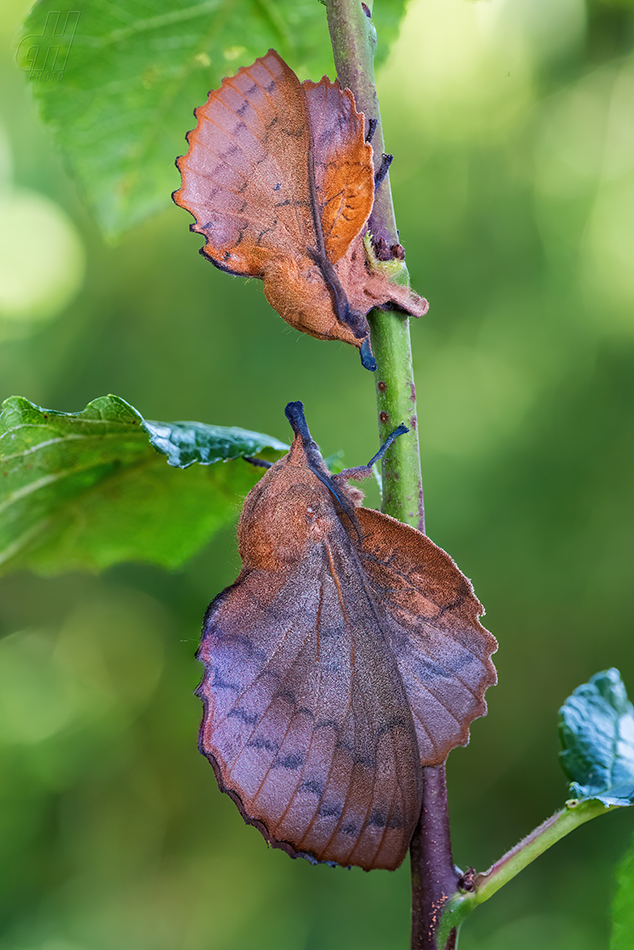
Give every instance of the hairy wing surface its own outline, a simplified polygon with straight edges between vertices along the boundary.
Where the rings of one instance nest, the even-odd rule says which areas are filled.
[[[257,826],[271,843],[316,860],[366,867],[396,868],[404,857],[420,811],[420,779],[414,727],[394,661],[387,658],[374,609],[340,551],[325,543],[316,545],[308,557],[284,578],[259,570],[246,571],[211,606],[206,619],[199,656],[207,669],[198,691],[206,706],[200,735],[201,749],[215,766],[221,788],[233,795],[246,819]]]
[[[374,175],[371,146],[365,142],[364,115],[357,112],[351,92],[341,90],[338,83],[331,83],[325,76],[319,83],[305,82],[302,87],[305,93],[313,143],[313,163],[317,203],[320,209],[322,229],[327,257],[333,263],[337,262],[346,252],[353,239],[359,235],[371,212],[374,198]]]
[[[419,532],[377,511],[361,508],[356,511],[363,534],[361,563],[378,600],[384,605],[388,619],[388,636],[404,684],[416,727],[422,765],[435,765],[443,762],[451,748],[468,743],[470,722],[486,713],[485,689],[496,682],[496,673],[489,656],[497,649],[497,640],[477,621],[483,610],[468,579],[461,573],[449,555]]]
[[[207,103],[196,110],[197,126],[188,136],[189,152],[177,162],[184,183],[174,196],[176,202],[190,211],[197,220],[191,229],[206,235],[204,254],[219,266],[234,273],[262,277],[269,259],[316,245],[311,209],[307,158],[310,140],[306,110],[299,80],[274,50],[223,82],[220,89],[210,92]]]

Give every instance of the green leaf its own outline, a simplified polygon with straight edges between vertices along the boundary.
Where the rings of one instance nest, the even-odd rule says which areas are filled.
[[[585,684],[577,688],[564,704],[559,713],[559,730],[564,751],[560,755],[562,767],[571,780],[570,797],[574,799],[599,799],[603,804],[626,806],[634,803],[634,709],[628,698],[618,670],[610,669],[594,676]]]
[[[332,474],[339,474],[345,467],[343,460],[345,455],[344,450],[338,450],[324,459],[324,463]]]
[[[99,569],[124,560],[147,561],[174,568],[196,552],[218,529],[237,515],[240,501],[262,474],[262,469],[245,463],[241,456],[265,453],[274,459],[289,448],[274,438],[245,430],[192,423],[147,423],[134,407],[114,395],[93,400],[83,412],[69,414],[42,409],[22,397],[12,397],[4,402],[0,416],[0,572],[25,567],[47,574],[78,568]]]
[[[612,905],[612,930],[610,944],[610,950],[631,950],[632,946],[634,930],[634,838],[617,870],[616,880],[617,888]]]
[[[153,446],[166,457],[169,464],[176,467],[185,468],[197,462],[204,465],[257,455],[264,448],[271,448],[284,452],[288,450],[288,446],[270,437],[236,427],[212,426],[194,422],[160,423],[145,420],[143,424]]]
[[[186,151],[185,133],[193,127],[192,112],[221,81],[274,46],[302,78],[319,79],[323,73],[333,73],[325,8],[315,0],[204,0],[195,4],[181,0],[157,0],[150,6],[143,0],[109,3],[87,0],[78,7],[69,0],[40,0],[29,15],[17,53],[18,64],[27,72],[45,121],[51,125],[104,233],[113,239],[154,211],[170,206],[170,193],[180,185],[174,159]],[[384,0],[376,5],[376,23],[379,33],[379,58],[383,58],[397,31],[405,0]]]

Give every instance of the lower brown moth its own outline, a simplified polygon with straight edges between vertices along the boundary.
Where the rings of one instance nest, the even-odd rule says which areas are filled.
[[[485,689],[497,681],[490,655],[497,649],[497,640],[478,623],[483,610],[469,582],[450,557],[421,532],[377,511],[361,507],[362,492],[347,481],[366,477],[393,437],[408,431],[400,426],[369,464],[331,475],[311,437],[300,402],[290,403],[285,410],[295,436],[289,453],[270,467],[246,498],[237,530],[242,567],[237,580],[214,599],[206,614],[198,656],[206,670],[197,692],[204,704],[199,744],[214,768],[220,789],[231,796],[246,821],[256,826],[271,845],[311,861],[395,870],[404,858],[422,809],[422,766],[440,765],[453,747],[468,743],[470,722],[486,713]]]

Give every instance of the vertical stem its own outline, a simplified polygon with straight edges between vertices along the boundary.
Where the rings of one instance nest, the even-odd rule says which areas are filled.
[[[425,532],[424,504],[417,423],[416,398],[409,331],[409,318],[403,315],[373,309],[368,316],[371,329],[372,348],[377,364],[375,379],[380,443],[402,422],[410,429],[409,433],[394,442],[384,457],[382,470],[383,488],[382,511]]]
[[[373,352],[378,365],[375,375],[379,434],[381,443],[402,421],[410,430],[410,434],[395,441],[383,458],[383,512],[424,531],[424,508],[416,409],[416,401],[408,317],[376,309],[369,314]],[[342,87],[352,89],[358,110],[364,113],[366,120],[376,119],[376,127],[372,139],[375,171],[381,163],[384,147],[379,105],[374,80],[374,56],[376,36],[368,5],[358,0],[327,0],[327,14],[337,75]],[[388,173],[378,189],[368,227],[375,238],[383,237],[389,247],[399,242]],[[410,281],[404,264],[396,281],[407,285]]]
[[[448,813],[445,768],[444,764],[436,767],[425,767],[424,772],[422,815],[410,847],[412,886],[412,950],[437,950],[436,932],[441,919],[443,906],[456,891],[460,873],[453,864]],[[453,950],[457,945],[457,930],[453,927],[445,944],[446,950]]]
[[[383,459],[383,511],[424,531],[424,510],[416,411],[416,401],[408,320],[405,316],[376,309],[369,314],[373,351],[377,362],[376,379],[379,431],[381,442],[402,421],[411,429],[410,434],[395,441]],[[443,766],[425,768],[422,814],[411,844],[412,878],[412,950],[437,950],[436,935],[444,903],[456,892],[459,874],[453,863],[450,839],[445,771]],[[380,165],[384,149],[379,107],[374,80],[374,56],[376,37],[368,4],[357,0],[327,0],[328,23],[337,73],[341,86],[352,90],[358,110],[363,112],[367,120],[376,119],[376,128],[372,139],[375,169]],[[389,180],[387,175],[378,189],[368,226],[375,239],[383,238],[389,247],[399,242]],[[453,928],[445,944],[446,950],[455,950],[458,931]],[[397,282],[409,284],[407,269],[403,265]]]

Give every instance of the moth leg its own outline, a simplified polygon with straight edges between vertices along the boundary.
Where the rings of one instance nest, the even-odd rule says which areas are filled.
[[[253,466],[260,467],[268,469],[268,468],[272,467],[273,463],[265,460],[247,456],[242,456],[243,460],[248,463],[252,464]]]
[[[336,482],[344,482],[349,479],[362,480],[371,476],[372,474],[372,470],[363,464],[362,466],[342,470],[341,472],[333,476],[333,480]]]
[[[375,118],[370,118],[368,121],[368,130],[366,135],[365,142],[369,144],[371,143],[375,133],[379,121]]]
[[[372,466],[381,459],[391,444],[400,436],[410,431],[404,424],[400,424],[385,440],[378,451],[369,462],[365,465],[343,470],[333,477],[335,481],[352,479],[361,480],[371,476],[372,474]]]
[[[374,464],[381,459],[395,439],[409,432],[409,428],[402,423],[385,439],[385,440],[377,452],[367,464],[367,468],[371,469]]]
[[[382,156],[381,163],[374,176],[375,189],[378,188],[384,179],[388,171],[393,160],[393,154],[383,154]]]

